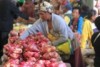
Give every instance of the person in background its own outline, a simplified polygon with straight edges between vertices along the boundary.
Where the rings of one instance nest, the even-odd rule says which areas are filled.
[[[64,11],[62,11],[64,6],[71,3],[70,2],[69,0],[58,0],[58,2],[60,5],[59,11],[62,13]]]
[[[57,5],[55,4],[59,2],[58,0],[51,0],[50,2],[53,6]]]
[[[25,3],[22,5],[21,10],[23,13],[29,16],[34,18],[34,5],[32,1],[33,0],[25,0]]]
[[[88,67],[90,65],[91,62],[93,64],[93,62],[90,61],[88,61],[88,59],[87,58],[90,58],[91,60],[93,60],[93,55],[94,55],[94,49],[93,50],[92,43],[91,43],[91,38],[94,32],[97,32],[95,25],[94,25],[94,21],[96,17],[96,11],[92,9],[92,10],[90,10],[85,20],[84,20],[83,30],[82,30],[81,45],[80,46],[81,46],[82,56],[83,56],[83,59],[85,63],[87,63],[88,64]],[[90,57],[92,55],[92,57]],[[91,59],[92,58],[92,59]],[[88,61],[88,62],[87,61]]]
[[[58,15],[62,15],[61,14],[60,10],[59,12],[60,4],[56,2],[54,6],[53,5],[54,9],[54,13]]]
[[[68,25],[70,24],[72,17],[72,8],[71,4],[66,4],[63,9],[64,17],[64,19]]]
[[[73,19],[71,20],[72,22],[71,21],[70,26],[75,35],[76,41],[79,43],[76,44],[79,44],[79,45],[72,55],[71,55],[69,60],[67,61],[71,63],[72,67],[84,67],[82,56],[81,52],[80,43],[81,36],[82,32],[83,22],[84,24],[83,18],[80,16],[81,12],[80,8],[79,7],[75,7],[72,9],[72,13]],[[71,44],[74,45],[77,43],[75,43]]]
[[[26,0],[17,0],[17,7],[18,7],[22,6],[25,1]]]
[[[83,50],[84,48],[85,50],[88,40],[90,45],[88,46],[92,47],[91,42],[90,42],[92,34],[97,31],[96,28],[96,27],[93,26],[95,18],[96,18],[96,11],[94,10],[90,10],[84,22],[82,33],[81,43],[81,47]],[[95,28],[95,29],[94,29],[94,28]]]
[[[100,0],[96,0],[96,5],[95,6],[97,7],[98,11],[98,15],[100,15]]]
[[[90,8],[86,5],[82,5],[81,8],[81,16],[84,18],[88,15]]]
[[[56,14],[62,16],[62,12],[60,10],[60,3],[58,1],[53,4],[54,12]]]
[[[72,27],[70,28],[74,31],[72,32],[78,32],[76,33],[82,34],[82,29],[84,21],[83,23],[83,17],[80,15],[81,13],[80,7],[74,7],[72,10],[72,14],[73,18],[70,26]]]
[[[22,18],[17,19],[18,21],[16,22],[23,22],[27,24],[31,24],[35,22],[36,19],[35,14],[35,6],[32,1],[33,0],[25,0],[25,3],[20,7],[20,11],[28,16],[33,18],[34,21],[31,22],[30,20],[26,20]]]
[[[82,31],[84,20],[82,16],[81,15],[81,11],[80,7],[74,7],[72,10],[72,15],[73,19],[72,19],[70,24],[69,24],[72,30],[75,34],[78,41],[80,44],[80,40],[82,32]]]
[[[58,0],[58,2],[59,2],[61,6],[63,6],[71,2],[68,0]]]
[[[0,0],[0,59],[3,54],[3,46],[8,43],[8,36],[10,32],[13,28],[13,20],[18,18],[19,16],[27,20],[30,20],[28,19],[33,20],[33,18],[29,17],[26,15],[25,15],[19,11],[19,10],[15,4],[10,1],[12,0]]]
[[[99,53],[100,47],[100,16],[98,16],[95,21],[94,21],[96,26],[99,31],[93,34],[91,39],[92,45],[94,49],[95,53],[94,64],[95,67],[100,67],[100,51]]]

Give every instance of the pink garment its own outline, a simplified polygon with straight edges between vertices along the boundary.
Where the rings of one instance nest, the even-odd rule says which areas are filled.
[[[80,47],[78,47],[74,52],[74,54],[70,56],[70,58],[68,62],[70,63],[72,67],[85,67],[85,65],[83,61],[81,51]]]

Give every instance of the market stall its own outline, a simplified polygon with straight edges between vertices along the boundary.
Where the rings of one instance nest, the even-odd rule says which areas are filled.
[[[25,40],[21,40],[17,41],[15,41],[19,39],[18,38],[17,32],[13,31],[10,33],[9,39],[9,43],[4,46],[4,54],[2,58],[3,63],[3,67],[67,67],[66,65],[61,59],[58,53],[57,54],[57,49],[53,46],[52,45],[48,39],[41,33],[40,32],[35,35],[31,35],[26,38]],[[21,34],[21,32],[18,33]]]

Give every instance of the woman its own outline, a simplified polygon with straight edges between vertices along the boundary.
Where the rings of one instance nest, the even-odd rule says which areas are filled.
[[[80,14],[81,14],[81,11],[79,7],[74,7],[72,10],[72,16],[73,18],[71,24],[70,22],[70,26],[75,35],[75,37],[78,43],[77,44],[80,45],[80,40],[82,32],[83,23],[83,19]],[[76,50],[74,52],[71,56],[69,60],[72,66],[73,67],[84,67],[82,57],[80,46],[77,46]],[[73,43],[73,45],[77,45],[75,44],[77,43]],[[77,61],[76,62],[76,60],[77,60]]]
[[[81,15],[81,11],[80,7],[74,7],[72,10],[72,17],[73,17],[70,24],[69,24],[72,30],[75,34],[78,41],[80,44],[80,39],[82,32],[83,25],[84,21],[82,16]]]
[[[81,44],[81,48],[85,49],[86,47],[87,49],[86,44],[88,47],[87,42],[90,44],[89,47],[90,49],[92,47],[91,43],[90,40],[91,42],[91,37],[93,33],[95,30],[93,27],[93,24],[96,17],[96,11],[94,10],[90,10],[87,16],[87,17],[84,22],[82,33]]]
[[[100,51],[99,53],[100,47],[100,31],[99,33],[100,29],[100,16],[96,18],[95,23],[95,24],[99,31],[93,34],[91,39],[92,45],[94,48],[95,53],[94,66],[96,67],[100,67]]]
[[[47,38],[51,41],[52,45],[57,46],[62,43],[68,42],[69,37],[72,41],[74,37],[74,35],[72,31],[65,22],[63,18],[60,16],[53,13],[52,12],[51,8],[46,6],[42,5],[39,12],[40,18],[31,26],[33,27],[31,27],[23,33],[20,37],[21,40],[24,39],[31,34],[37,34],[35,33],[40,32],[47,37],[49,37]]]
[[[41,7],[39,12],[40,18],[34,23],[32,27],[31,27],[23,33],[20,37],[20,39],[25,39],[28,35],[32,34],[36,34],[37,32],[38,31],[42,33],[43,33],[47,38],[49,34],[52,33],[52,35],[58,38],[59,39],[57,39],[51,43],[54,45],[58,45],[58,44],[63,42],[67,40],[68,38],[73,39],[74,37],[73,32],[71,30],[66,24],[63,18],[58,15],[57,15],[53,13],[52,14],[52,9],[49,7],[42,5],[42,7]],[[60,35],[55,35],[58,34]]]
[[[87,62],[88,59],[86,58],[92,58],[88,56],[94,55],[94,51],[91,43],[91,38],[96,28],[95,28],[93,23],[96,17],[96,11],[94,10],[90,10],[84,22],[82,33],[81,43],[80,47],[81,45],[81,49],[84,61],[89,65],[91,62],[92,61]]]

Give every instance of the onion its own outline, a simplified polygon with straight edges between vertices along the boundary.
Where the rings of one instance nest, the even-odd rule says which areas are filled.
[[[19,65],[19,60],[17,59],[9,59],[8,62],[5,63],[3,67],[18,67]]]
[[[64,65],[66,65],[62,62],[58,62],[59,55],[58,54],[56,51],[56,48],[53,46],[49,45],[48,41],[49,43],[49,40],[43,35],[41,34],[43,33],[38,32],[40,33],[35,34],[37,35],[32,35],[28,36],[25,40],[21,40],[18,42],[17,43],[15,42],[18,37],[19,36],[13,36],[11,37],[10,35],[9,41],[10,39],[9,43],[4,46],[4,48],[5,52],[4,52],[7,57],[9,57],[9,58],[5,64],[4,63],[4,67],[62,67],[60,66],[65,67]]]

